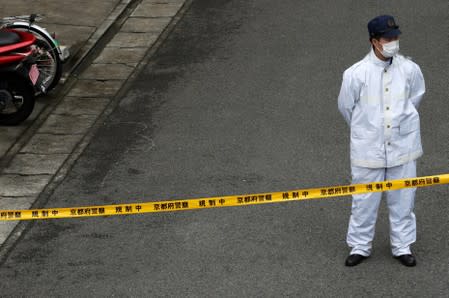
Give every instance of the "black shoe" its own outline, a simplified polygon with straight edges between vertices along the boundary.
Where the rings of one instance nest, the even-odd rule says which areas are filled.
[[[395,256],[396,260],[397,259],[405,266],[411,267],[416,266],[416,261],[415,257],[411,254],[403,254],[405,255]]]
[[[355,266],[362,262],[363,260],[367,258],[368,257],[358,254],[352,254],[348,256],[345,262],[345,265],[348,266]]]

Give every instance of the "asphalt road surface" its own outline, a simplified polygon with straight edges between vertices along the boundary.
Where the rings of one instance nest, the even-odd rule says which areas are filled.
[[[92,142],[48,201],[48,207],[65,207],[263,192],[345,184],[349,182],[349,131],[337,109],[337,98],[343,70],[362,58],[369,50],[366,22],[376,15],[386,13],[395,15],[402,31],[401,50],[422,66],[428,91],[420,109],[425,155],[418,163],[420,175],[447,173],[449,169],[448,96],[449,92],[448,11],[447,1],[325,1],[271,0],[225,1],[195,0],[174,30],[131,86],[115,110],[99,129]],[[449,257],[448,186],[438,186],[417,191],[418,242],[412,247],[418,259],[418,267],[406,268],[391,257],[386,204],[381,205],[372,257],[358,267],[350,268],[343,266],[348,250],[345,239],[351,201],[349,197],[314,201],[136,216],[41,221],[32,223],[0,268],[0,296],[148,296],[239,296],[449,296]]]

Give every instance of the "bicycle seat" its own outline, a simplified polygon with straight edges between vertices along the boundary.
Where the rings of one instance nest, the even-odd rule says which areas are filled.
[[[21,39],[19,35],[15,32],[10,31],[0,30],[0,46],[4,46],[13,44],[21,42]]]

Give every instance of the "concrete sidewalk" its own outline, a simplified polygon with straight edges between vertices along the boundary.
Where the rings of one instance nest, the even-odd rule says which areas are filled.
[[[83,66],[84,70],[69,78],[67,85],[51,94],[38,100],[35,110],[29,119],[17,127],[0,127],[0,219],[12,218],[14,213],[4,211],[39,207],[39,197],[51,191],[62,179],[92,138],[95,125],[112,109],[113,103],[118,100],[121,89],[138,70],[150,50],[157,48],[158,41],[176,20],[186,0],[119,0],[79,1],[75,2],[48,0],[31,2],[23,0],[14,2],[10,7],[2,0],[0,7],[4,16],[45,12],[47,18],[41,24],[50,31],[55,31],[60,41],[71,48],[72,59],[79,60],[93,48],[110,26],[119,25],[108,43],[100,41],[101,48],[95,48],[96,57],[89,57],[87,67]],[[0,221],[0,260],[3,255],[3,251],[9,249],[25,228],[25,224],[17,225],[17,221]],[[15,228],[14,237],[9,237]],[[7,239],[10,244],[3,244]]]
[[[44,19],[36,23],[45,28],[51,33],[55,32],[60,43],[69,47],[71,55],[70,59],[64,66],[64,72],[63,76],[68,76],[74,65],[80,62],[86,53],[91,50],[99,39],[113,23],[118,16],[129,4],[131,0],[103,0],[89,1],[85,0],[77,1],[68,1],[46,0],[34,1],[22,0],[12,1],[0,0],[0,5],[1,17],[20,15],[27,15],[34,13],[44,15]],[[22,125],[15,127],[0,127],[0,161],[4,156],[11,148],[26,129],[34,122],[48,102],[47,103],[45,98],[37,101],[33,114]]]
[[[4,0],[0,0],[0,8],[1,16],[26,15],[33,13],[42,14],[46,17],[37,23],[44,27],[50,32],[56,32],[58,40],[63,44],[70,46],[76,57],[81,49],[104,22],[111,15],[118,5],[126,5],[130,1],[114,0],[97,0],[93,1],[85,0],[74,1],[62,0],[41,0],[37,1],[21,0],[10,1]]]

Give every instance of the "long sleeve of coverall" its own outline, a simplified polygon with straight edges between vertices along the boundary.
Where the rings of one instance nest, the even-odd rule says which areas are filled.
[[[340,92],[338,99],[338,107],[343,117],[349,126],[351,122],[352,113],[355,105],[359,99],[360,90],[359,85],[360,85],[356,80],[352,78],[350,71],[345,71],[343,75],[343,80]]]

